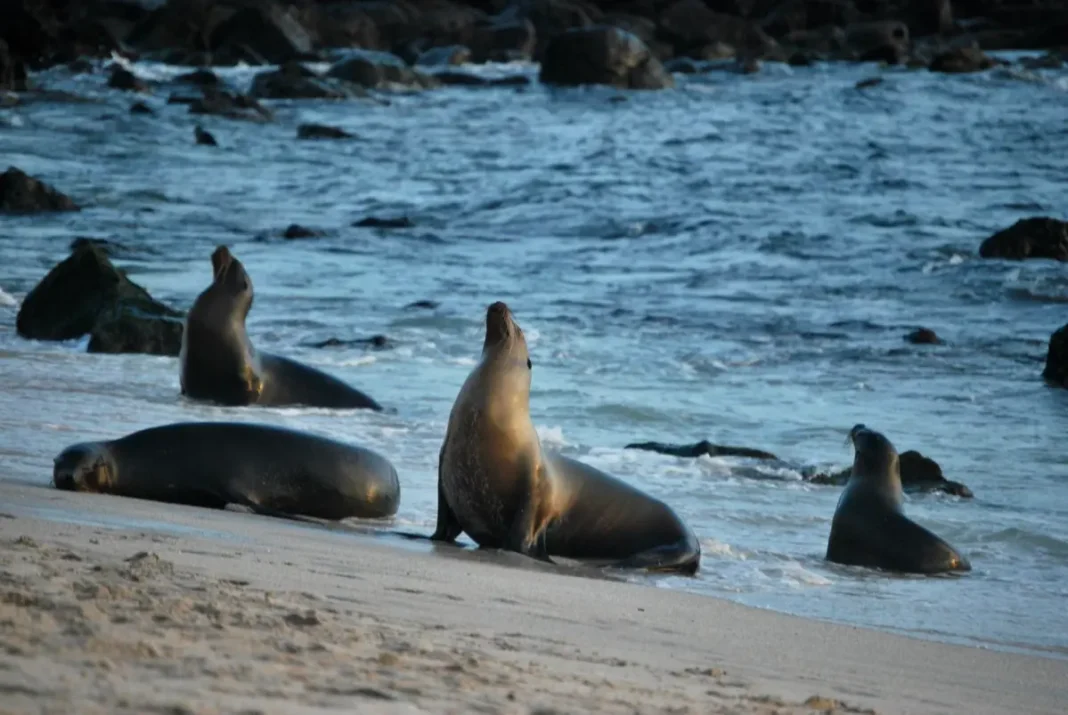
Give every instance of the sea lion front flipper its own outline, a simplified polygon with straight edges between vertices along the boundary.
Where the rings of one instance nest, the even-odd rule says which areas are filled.
[[[553,563],[547,552],[543,507],[549,483],[549,478],[543,462],[532,468],[523,466],[521,478],[525,483],[519,491],[525,495],[506,534],[505,548],[544,562]]]
[[[441,467],[445,452],[447,442],[447,438],[442,444],[439,454],[439,463],[437,488],[438,496],[437,522],[435,532],[430,536],[430,540],[452,542],[462,533],[463,529],[454,513],[448,505],[443,487],[441,473]]]

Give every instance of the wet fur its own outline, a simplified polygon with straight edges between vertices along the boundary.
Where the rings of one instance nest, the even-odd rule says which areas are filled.
[[[904,516],[898,455],[894,447],[882,434],[858,425],[849,433],[856,450],[852,472],[838,503],[832,523],[826,556],[829,561],[849,565],[872,567],[901,572],[927,574],[970,570],[970,563],[944,540]]]
[[[223,509],[228,504],[238,504],[265,514],[299,515],[332,520],[347,518],[379,518],[394,515],[400,502],[400,486],[395,467],[374,451],[310,434],[273,426],[238,423],[197,422],[166,425],[138,431],[116,440],[72,445],[55,458],[53,479],[56,488]]]
[[[213,283],[199,295],[187,316],[180,354],[180,380],[182,394],[192,398],[233,406],[256,405],[303,405],[333,408],[356,408],[383,409],[376,401],[333,376],[290,359],[256,351],[248,338],[245,323],[254,299],[252,282],[240,261],[231,255],[225,246],[219,246],[212,255]]]
[[[486,334],[481,361],[469,375],[455,400],[439,457],[438,518],[433,540],[451,541],[464,531],[482,547],[506,549],[544,560],[556,555],[612,566],[694,572],[698,566],[700,550],[694,535],[667,506],[621,481],[577,461],[543,451],[529,414],[531,365],[524,335],[504,303],[496,303],[487,310]]]

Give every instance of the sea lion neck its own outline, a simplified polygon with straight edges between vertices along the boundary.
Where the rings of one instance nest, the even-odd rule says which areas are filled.
[[[858,424],[849,433],[855,448],[855,455],[850,480],[869,484],[886,494],[896,503],[900,503],[902,499],[902,491],[898,453],[891,442],[882,434]]]

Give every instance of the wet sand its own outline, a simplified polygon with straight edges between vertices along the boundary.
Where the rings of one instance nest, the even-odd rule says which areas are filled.
[[[213,511],[0,482],[0,713],[521,713],[1005,713],[1056,713],[1068,699],[1068,661],[933,642],[762,611],[713,598],[603,578],[587,578],[522,559],[366,535],[229,511]]]

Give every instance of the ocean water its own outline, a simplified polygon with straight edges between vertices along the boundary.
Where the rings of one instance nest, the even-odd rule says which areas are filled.
[[[452,399],[479,355],[486,305],[507,300],[527,334],[534,364],[531,412],[543,442],[641,486],[676,507],[702,539],[703,563],[697,577],[635,577],[665,588],[686,589],[766,608],[947,640],[1068,657],[1068,392],[1049,388],[1040,379],[1049,334],[1068,320],[1068,266],[1048,261],[1017,263],[978,260],[981,239],[1025,216],[1067,214],[1068,72],[1003,69],[965,77],[854,64],[800,68],[770,65],[753,77],[721,72],[681,78],[675,91],[627,94],[604,88],[455,88],[342,102],[274,102],[277,120],[265,125],[188,115],[183,105],[165,105],[166,84],[147,97],[159,116],[129,115],[130,95],[105,89],[106,74],[72,76],[60,68],[38,76],[41,85],[80,94],[85,103],[39,101],[0,111],[0,165],[14,165],[59,187],[86,208],[78,213],[0,219],[0,478],[47,484],[53,456],[73,441],[114,438],[143,427],[184,419],[263,420],[360,442],[388,454],[401,474],[404,495],[396,523],[429,531],[434,524],[436,460]],[[116,242],[115,261],[157,298],[183,309],[209,283],[211,249],[225,243],[246,265],[258,292],[247,326],[256,344],[327,369],[370,393],[390,409],[380,414],[309,409],[224,409],[181,399],[176,358],[86,354],[84,344],[23,341],[14,332],[18,303],[79,235]],[[822,557],[840,488],[803,483],[800,469],[851,464],[846,432],[859,421],[884,432],[901,450],[918,449],[976,492],[972,501],[937,494],[908,496],[905,512],[961,549],[975,569],[965,577],[904,577],[828,564]],[[704,439],[771,450],[790,465],[766,466],[742,459],[682,459],[623,449],[632,440],[688,442]],[[359,137],[345,142],[295,140],[301,121],[339,125]],[[389,335],[394,348],[310,348],[309,342]],[[411,218],[413,229],[357,229],[352,222],[370,216]],[[920,324],[936,330],[946,345],[912,346],[902,336]],[[327,232],[322,238],[286,242],[280,234],[292,222]],[[220,148],[193,145],[195,122],[216,134]],[[137,72],[162,81],[183,70],[142,63]],[[240,88],[256,70],[239,67],[220,73]],[[515,64],[471,71],[536,74],[536,67]],[[864,91],[853,85],[873,75],[885,81]],[[436,309],[405,309],[416,300],[439,301]]]

